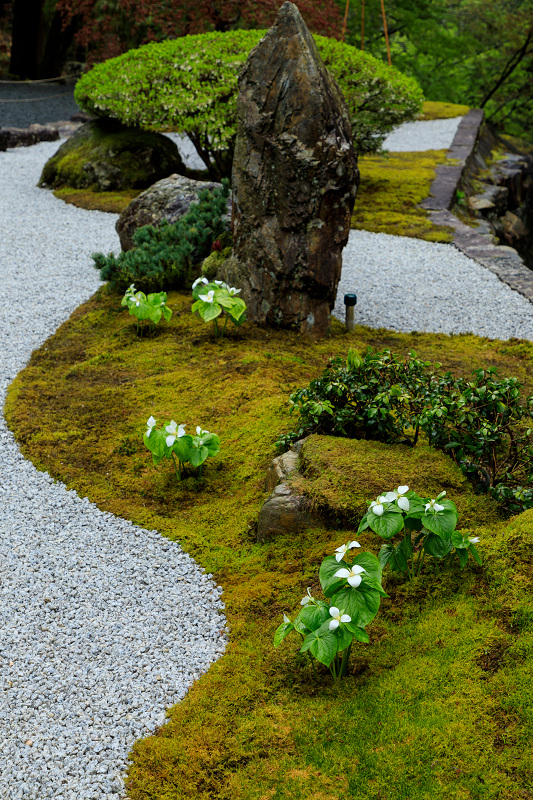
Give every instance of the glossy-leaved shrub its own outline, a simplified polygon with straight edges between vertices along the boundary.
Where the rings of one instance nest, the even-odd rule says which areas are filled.
[[[95,267],[100,270],[100,276],[103,281],[108,281],[113,289],[123,291],[132,284],[146,293],[180,288],[189,283],[193,267],[210,253],[212,243],[226,231],[227,198],[229,194],[229,185],[226,181],[222,189],[204,190],[199,193],[199,202],[192,205],[185,215],[170,225],[165,219],[159,227],[143,226],[133,234],[134,248],[118,255],[98,253],[92,255]]]
[[[259,30],[236,30],[223,33],[213,32],[148,44],[97,65],[77,82],[75,92],[76,102],[91,114],[116,118],[127,124],[158,131],[176,131],[189,135],[212,180],[230,176],[236,132],[237,76],[250,51],[266,32]],[[374,152],[380,150],[385,135],[396,125],[415,118],[421,107],[423,95],[416,81],[370,55],[342,42],[317,35],[314,38],[324,62],[338,83],[346,99],[352,122],[354,143],[358,152]]]
[[[514,513],[533,507],[533,396],[522,397],[522,386],[516,378],[500,378],[494,369],[475,369],[470,379],[454,377],[450,372],[438,373],[440,365],[418,359],[414,351],[405,359],[386,350],[379,352],[370,349],[362,356],[350,349],[346,362],[339,357],[333,359],[322,375],[290,396],[291,410],[299,417],[296,429],[280,437],[278,446],[284,449],[294,441],[312,433],[358,438],[367,438],[389,443],[398,442],[415,445],[422,432],[432,446],[449,454],[478,488],[494,497],[506,511]]]

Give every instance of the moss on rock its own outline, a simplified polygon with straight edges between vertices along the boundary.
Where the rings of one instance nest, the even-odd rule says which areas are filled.
[[[98,192],[120,191],[128,189],[143,189],[174,172],[184,172],[184,166],[176,146],[169,138],[159,134],[126,127],[115,121],[104,118],[87,123],[61,145],[56,153],[45,163],[38,186],[49,188],[69,187],[76,189],[88,189]]]

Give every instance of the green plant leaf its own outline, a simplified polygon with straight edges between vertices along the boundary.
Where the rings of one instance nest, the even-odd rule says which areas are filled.
[[[209,454],[207,447],[202,446],[196,447],[192,445],[190,449],[189,462],[195,467],[197,467],[204,463],[207,458],[208,458]]]
[[[347,565],[343,562],[338,562],[334,556],[329,556],[324,559],[319,570],[319,579],[325,596],[330,597],[338,590],[345,585],[347,579],[335,577],[335,572]]]
[[[349,646],[353,638],[353,635],[347,625],[351,623],[341,623],[338,628],[333,631],[334,634],[337,640],[337,653],[342,651]]]
[[[329,609],[329,605],[320,600],[317,605],[309,604],[302,608],[298,616],[307,628],[311,631],[315,631],[321,627],[324,622],[330,618]]]
[[[463,569],[466,564],[468,560],[468,553],[466,549],[459,549],[457,550],[456,550],[458,557],[461,570]]]
[[[283,622],[277,629],[274,636],[274,647],[279,646],[289,633],[295,628],[294,623],[290,622]]]
[[[192,444],[194,439],[189,435],[184,435],[184,436],[177,438],[172,448],[172,449],[179,461],[184,463],[190,460],[191,453],[193,452]]]
[[[306,652],[308,649],[318,661],[329,667],[337,652],[337,639],[334,634],[328,630],[320,632],[320,629],[309,633],[304,640],[300,652]]]
[[[451,551],[452,547],[451,541],[433,533],[431,533],[425,538],[423,546],[426,552],[430,555],[436,558],[442,559]]]
[[[331,597],[331,605],[337,607],[341,612],[349,615],[353,623],[361,627],[365,626],[376,616],[380,603],[380,596],[379,592],[373,589],[365,590],[361,584],[357,589],[351,588],[344,588]]]
[[[345,623],[345,627],[350,631],[354,639],[360,642],[365,643],[369,643],[369,636],[367,632],[362,627],[358,626],[353,622]]]
[[[404,525],[403,514],[391,510],[387,510],[379,517],[369,510],[368,515],[368,520],[370,528],[384,539],[391,539],[403,529]]]
[[[476,562],[481,566],[482,564],[482,560],[477,550],[473,544],[471,543],[468,548]]]
[[[441,511],[436,514],[430,513],[426,513],[422,518],[423,525],[428,530],[444,539],[449,539],[457,524],[457,514],[448,508],[443,511]]]

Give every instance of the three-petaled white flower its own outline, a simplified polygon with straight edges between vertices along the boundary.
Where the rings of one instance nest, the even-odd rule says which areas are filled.
[[[332,618],[329,622],[329,630],[332,631],[338,628],[341,623],[346,623],[351,621],[351,617],[346,614],[342,614],[337,607],[330,607],[329,612]]]
[[[209,282],[207,278],[203,277],[200,277],[196,279],[192,285],[192,287],[193,291],[196,287],[198,285],[201,283],[207,285]]]
[[[387,502],[385,496],[379,496],[376,501],[372,501],[370,504],[371,511],[376,515],[379,516],[383,515],[385,509],[383,503]]]
[[[205,302],[209,303],[213,303],[214,301],[214,290],[210,290],[207,294],[208,295],[199,295],[199,299],[200,299]]]
[[[153,416],[149,416],[151,417],[147,420],[147,427],[146,436],[149,437],[153,428],[156,424],[156,420]]]
[[[361,547],[359,543],[355,541],[352,541],[335,549],[335,553],[336,553],[335,557],[338,562],[343,558],[349,549]]]
[[[362,582],[362,575],[360,574],[367,571],[359,565],[353,565],[350,569],[342,568],[335,573],[335,577],[347,578],[348,582],[353,588],[357,588]]]
[[[311,596],[310,591],[310,587],[308,587],[306,596],[300,601],[300,603],[303,607],[309,603],[315,603],[315,599]]]
[[[468,540],[471,544],[475,544],[479,542],[481,538],[477,537],[469,537]]]
[[[173,419],[168,426],[164,429],[170,434],[166,438],[166,444],[169,448],[175,443],[176,439],[181,437],[185,435],[185,424],[180,424],[179,427]]]
[[[228,287],[228,291],[231,296],[234,296],[240,293],[241,291],[241,289],[237,289],[236,287]]]
[[[397,490],[386,493],[384,497],[387,502],[397,502],[397,504],[403,511],[408,512],[409,510],[409,500],[404,496],[409,489],[409,487],[405,485],[399,486]]]
[[[437,513],[444,510],[444,506],[441,505],[436,502],[436,499],[432,499],[426,504],[425,505],[425,510],[427,513],[430,509],[435,513]]]

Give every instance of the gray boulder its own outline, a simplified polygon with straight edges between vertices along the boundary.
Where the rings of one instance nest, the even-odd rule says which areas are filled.
[[[120,239],[122,250],[126,251],[133,248],[133,235],[138,228],[148,225],[159,226],[162,220],[166,219],[169,223],[173,223],[187,212],[192,204],[197,202],[200,191],[207,189],[222,188],[222,183],[197,181],[178,174],[173,174],[168,177],[156,182],[132,201],[122,213],[116,223],[116,229]],[[231,198],[228,198],[228,227],[231,219]]]

